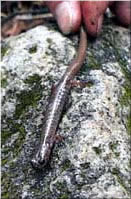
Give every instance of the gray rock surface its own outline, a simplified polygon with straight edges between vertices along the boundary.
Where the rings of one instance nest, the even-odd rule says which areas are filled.
[[[95,42],[89,41],[86,60],[76,79],[88,80],[92,80],[93,84],[88,85],[84,88],[73,88],[71,92],[71,105],[63,115],[57,133],[64,137],[61,143],[56,144],[54,147],[49,167],[40,171],[36,171],[30,166],[30,161],[38,146],[42,129],[44,114],[50,93],[51,86],[59,80],[64,72],[69,63],[75,54],[78,41],[78,36],[65,37],[54,26],[46,25],[40,26],[14,37],[5,40],[2,44],[2,65],[1,69],[2,97],[2,199],[16,199],[20,198],[25,199],[98,199],[130,199],[130,144],[130,132],[131,124],[129,112],[130,112],[131,95],[130,82],[131,72],[129,48],[130,44],[129,30],[107,22],[104,27],[100,37]]]

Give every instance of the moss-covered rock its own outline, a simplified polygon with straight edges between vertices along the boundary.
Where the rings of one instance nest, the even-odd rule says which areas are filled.
[[[77,39],[72,36],[69,39],[58,32],[56,28],[48,24],[40,26],[20,35],[5,40],[2,52],[2,130],[1,139],[2,137],[2,199],[9,199],[19,198],[26,199],[63,199],[80,198],[85,199],[90,198],[94,199],[99,198],[120,198],[127,199],[130,195],[130,156],[129,133],[131,129],[130,108],[131,102],[130,75],[131,71],[129,63],[130,56],[129,53],[130,38],[128,30],[112,24],[105,23],[102,34],[95,42],[89,41],[86,60],[76,77],[85,81],[91,79],[92,84],[83,88],[73,88],[71,93],[72,103],[68,110],[64,113],[58,128],[57,133],[62,135],[64,138],[61,143],[55,144],[49,164],[47,168],[40,171],[35,171],[30,164],[31,159],[38,147],[40,142],[40,135],[45,133],[42,130],[46,107],[53,83],[57,83],[75,54],[75,49],[72,45],[71,38],[75,43]]]

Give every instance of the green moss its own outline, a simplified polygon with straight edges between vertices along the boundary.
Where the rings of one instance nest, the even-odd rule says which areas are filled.
[[[113,168],[112,170],[112,174],[116,176],[118,183],[128,192],[129,192],[128,188],[127,188],[125,183],[124,180],[125,179],[122,179],[121,175],[120,177],[120,172],[118,168]]]
[[[1,178],[2,184],[2,191],[1,198],[4,199],[8,199],[19,198],[18,188],[13,181],[19,174],[13,171],[15,171],[17,167],[16,163],[13,162],[13,160],[17,157],[18,159],[18,154],[20,151],[22,147],[24,140],[25,136],[23,134],[19,133],[19,135],[17,139],[12,145],[8,147],[4,147],[2,153],[5,154],[5,152],[7,153],[11,151],[11,155],[12,153],[13,155],[10,160],[9,156],[8,158],[9,154],[2,159],[2,166],[3,168],[5,164],[8,164],[8,170],[7,168],[5,172],[2,172],[2,180]]]
[[[39,99],[37,94],[31,91],[27,92],[29,91],[22,91],[21,93],[17,95],[17,99],[19,100],[19,104],[16,105],[15,115],[15,119],[17,119],[23,114],[26,112],[28,107],[30,106],[34,106],[36,103],[37,99]]]
[[[21,150],[22,147],[24,142],[26,133],[25,128],[21,125],[23,124],[18,124],[17,122],[12,119],[7,119],[6,121],[8,125],[8,129],[2,129],[1,138],[1,145],[4,146],[2,152],[4,156],[3,155],[2,163],[3,167],[9,160],[8,159],[8,155],[10,152],[10,151],[12,152],[12,156],[13,158],[17,157],[17,156]],[[3,145],[7,142],[10,142],[11,136],[16,133],[17,133],[17,134],[14,141],[11,145],[12,146],[5,145],[5,146]]]
[[[6,172],[7,173],[2,173],[2,180],[1,178],[2,183],[0,184],[2,184],[2,188],[1,197],[3,199],[10,199],[19,198],[18,192],[18,188],[17,185],[14,184],[11,179],[11,174],[10,174]]]
[[[131,87],[129,85],[125,85],[124,90],[124,94],[121,98],[121,104],[122,106],[126,106],[131,105]]]
[[[70,160],[66,159],[63,163],[61,167],[62,169],[62,171],[64,171],[69,168],[71,168],[72,165],[71,164]]]
[[[116,175],[118,183],[127,191],[128,191],[128,190],[123,179],[118,175]]]
[[[17,99],[17,103],[18,102],[16,106],[15,115],[14,113],[14,118],[17,119],[22,115],[24,115],[27,111],[29,107],[30,106],[34,107],[36,106],[38,101],[41,99],[42,95],[42,87],[40,83],[41,79],[38,75],[34,75],[30,77],[24,81],[26,83],[30,85],[30,90],[24,90],[19,94],[16,95]]]
[[[69,199],[70,198],[68,194],[64,194],[59,197],[57,198],[60,199]]]
[[[2,88],[6,88],[7,84],[7,78],[2,78],[1,81],[1,86]]]
[[[97,61],[97,57],[96,59],[91,53],[89,56],[88,54],[88,68],[93,69],[100,69],[100,67],[101,67],[99,62]]]
[[[114,152],[117,148],[118,145],[118,141],[114,142],[111,142],[109,146],[112,151]]]
[[[8,164],[8,160],[9,159],[5,158],[1,160],[1,165],[4,166],[7,162]]]
[[[5,130],[2,131],[1,136],[1,144],[4,145],[7,140],[14,134],[18,132],[19,132],[19,136],[18,137],[15,141],[12,146],[14,146],[11,149],[13,153],[14,156],[16,156],[20,151],[25,138],[25,134],[26,134],[24,127],[21,124],[15,123],[12,119],[12,123],[10,125],[10,132],[8,129],[7,131]],[[10,147],[5,147],[3,153],[7,154],[10,150]],[[3,161],[4,165],[6,163],[6,159],[4,159]]]
[[[58,182],[56,183],[57,189],[62,190],[64,190],[66,187],[65,183]]]
[[[94,82],[92,81],[84,81],[80,80],[80,87],[86,87],[91,88],[94,84]]]
[[[50,45],[52,43],[52,39],[48,38],[47,37],[47,41]]]
[[[129,83],[127,83],[124,88],[124,94],[121,96],[120,101],[122,107],[124,108],[124,106],[127,107],[131,108],[131,88]],[[126,124],[127,131],[130,136],[131,134],[131,110],[129,110],[129,112],[126,119],[127,119]]]
[[[4,150],[3,148],[2,153],[6,156],[2,159],[6,159],[6,158],[10,151],[10,148],[8,147],[4,147]]]
[[[5,199],[10,199],[9,193],[8,192],[4,192],[6,193],[2,194],[2,198]]]
[[[19,134],[19,135],[16,141],[15,141],[13,149],[12,148],[14,158],[18,156],[19,152],[20,152],[25,139],[25,129],[23,133],[22,134],[23,129]]]
[[[3,58],[6,54],[9,49],[9,46],[7,44],[3,44],[5,45],[2,45],[1,50],[1,58]]]
[[[10,138],[11,132],[8,130],[2,130],[1,133],[1,144],[3,145],[8,138],[9,136]]]
[[[131,157],[128,164],[128,166],[131,170]]]
[[[41,85],[40,83],[41,79],[38,75],[34,75],[25,80],[26,83],[30,85],[30,90],[28,91],[25,90],[18,94],[16,96],[17,103],[15,112],[12,118],[4,118],[2,119],[6,120],[6,125],[5,129],[3,125],[3,127],[1,135],[1,143],[3,147],[3,151],[4,157],[2,161],[2,165],[4,165],[7,163],[8,159],[8,155],[11,150],[12,154],[12,158],[18,157],[19,154],[22,148],[25,138],[26,133],[24,124],[25,124],[26,117],[25,113],[29,112],[28,111],[28,107],[30,106],[34,106],[36,105],[38,100],[41,98],[42,94],[41,95],[42,90]],[[5,143],[10,141],[12,135],[14,135],[14,141],[11,145],[11,146],[6,145],[4,146]],[[19,119],[20,117],[19,124],[17,119]],[[3,196],[6,197],[6,195]],[[16,133],[16,138],[15,136]]]
[[[62,196],[66,196],[64,195],[69,196],[70,195],[70,191],[68,190],[67,183],[65,182],[58,182],[55,184],[57,189],[60,191],[61,195]]]
[[[116,152],[114,153],[116,157],[119,157],[120,156],[120,152]]]
[[[128,134],[131,135],[131,117],[130,114],[127,118],[126,126],[127,128]]]
[[[90,162],[86,162],[88,163],[84,163],[80,164],[82,168],[82,169],[86,169],[90,168]]]
[[[101,154],[101,152],[102,152],[100,147],[93,147],[93,150],[97,153],[95,154],[99,154],[97,155]]]
[[[32,54],[36,53],[37,51],[37,45],[35,45],[29,49],[29,53]]]
[[[101,66],[99,62],[98,62],[96,57],[92,55],[94,53],[92,52],[91,51],[92,54],[89,54],[88,56],[88,60],[87,65],[86,63],[84,67],[81,67],[80,74],[86,73],[90,70],[96,70],[100,69]]]
[[[112,37],[108,38],[108,37],[105,38],[105,42],[109,44],[111,47],[112,45],[112,50],[116,60],[119,64],[123,72],[123,73],[125,76],[126,81],[124,87],[125,92],[124,93],[121,97],[120,100],[120,102],[123,108],[125,106],[127,107],[131,107],[131,85],[130,87],[131,83],[131,72],[129,71],[127,66],[129,65],[127,56],[128,56],[126,52],[119,47],[118,45],[120,38],[119,39],[115,39],[118,38],[118,34],[116,38],[116,33],[113,33],[112,31]],[[126,125],[127,131],[129,134],[130,136],[131,132],[131,113],[130,111],[127,117],[127,120]]]
[[[127,69],[128,61],[127,57],[126,56],[126,52],[125,54],[123,51],[123,53],[121,51],[122,50],[113,45],[115,57],[121,68],[125,76],[127,81],[129,82],[127,83],[131,83],[131,77],[130,79],[131,75],[131,72]],[[124,53],[124,54],[123,56],[123,54]]]
[[[122,107],[124,108],[124,106],[127,107],[129,107],[129,112],[126,119],[126,126],[128,134],[131,135],[131,85],[130,87],[131,83],[131,80],[126,82],[124,89],[124,94],[121,96],[120,101]],[[126,79],[128,80],[128,78]]]
[[[129,112],[126,119],[126,126],[128,134],[131,135],[131,85],[130,87],[131,83],[130,81],[130,84],[128,83],[125,85],[124,90],[125,91],[123,95],[121,96],[120,101],[122,107],[125,107],[123,106],[128,107],[129,107]]]
[[[34,76],[29,76],[28,78],[24,80],[24,83],[31,85],[35,83],[40,83],[41,79],[41,77],[37,74],[32,75]]]
[[[116,157],[119,157],[120,156],[120,152],[117,152],[118,141],[114,142],[111,142],[109,145],[110,148]]]

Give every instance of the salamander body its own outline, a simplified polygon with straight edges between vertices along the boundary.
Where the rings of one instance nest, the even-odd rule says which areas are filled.
[[[45,120],[42,134],[40,146],[36,154],[32,160],[31,161],[32,164],[34,168],[36,168],[40,169],[45,166],[48,163],[53,145],[54,145],[56,136],[56,130],[58,126],[63,110],[71,88],[71,82],[74,78],[74,77],[80,69],[84,61],[86,56],[87,42],[87,37],[83,27],[81,27],[80,36],[80,40],[79,45],[78,52],[76,57],[69,66],[62,77],[58,83],[54,88],[45,114]]]

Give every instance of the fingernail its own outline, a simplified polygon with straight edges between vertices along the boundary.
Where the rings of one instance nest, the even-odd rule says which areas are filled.
[[[62,2],[64,3],[59,4],[56,10],[56,16],[57,22],[59,26],[59,27],[64,34],[69,34],[71,32],[72,26],[72,15],[68,2]]]
[[[79,6],[78,4],[74,4],[71,2],[63,2],[57,6],[55,14],[59,27],[64,34],[68,34],[72,32],[75,32],[78,28],[80,24],[81,18]]]

